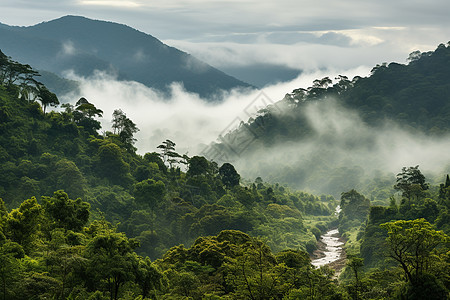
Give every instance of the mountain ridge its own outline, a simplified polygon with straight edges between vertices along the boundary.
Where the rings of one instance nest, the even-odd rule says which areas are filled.
[[[84,17],[71,15],[26,27],[10,26],[0,26],[0,49],[15,59],[32,65],[34,68],[52,72],[62,77],[63,72],[70,69],[82,76],[90,76],[94,70],[108,71],[112,70],[118,74],[118,79],[133,80],[144,84],[149,87],[165,91],[170,91],[169,85],[174,82],[181,82],[187,91],[196,93],[205,98],[210,97],[222,90],[228,90],[240,87],[246,88],[251,86],[201,61],[187,53],[165,44],[153,36],[126,25],[108,21],[95,20]]]

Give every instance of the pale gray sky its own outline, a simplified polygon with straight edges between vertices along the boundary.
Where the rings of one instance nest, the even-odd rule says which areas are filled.
[[[447,43],[450,39],[450,0],[382,0],[374,1],[352,0],[337,1],[329,0],[280,0],[276,1],[260,0],[229,1],[211,0],[42,0],[0,0],[0,22],[10,25],[26,26],[57,18],[69,14],[122,23],[148,33],[169,44],[191,53],[217,67],[263,63],[272,63],[300,69],[332,68],[339,69],[350,69],[361,65],[372,66],[377,63],[394,61],[405,62],[408,54],[414,50],[428,51],[434,49],[440,43]]]

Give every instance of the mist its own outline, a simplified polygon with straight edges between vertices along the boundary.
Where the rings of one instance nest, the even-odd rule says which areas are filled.
[[[340,105],[337,99],[328,99],[305,105],[303,113],[312,131],[311,135],[307,138],[297,142],[278,143],[272,147],[260,147],[257,140],[255,140],[256,147],[249,147],[250,150],[235,158],[235,165],[244,177],[254,180],[258,176],[262,176],[265,181],[284,183],[289,186],[316,193],[333,194],[336,198],[343,192],[353,189],[364,190],[368,182],[374,180],[382,181],[387,179],[392,181],[384,182],[385,187],[391,188],[395,183],[395,175],[400,172],[402,168],[419,165],[421,170],[432,184],[438,184],[443,182],[445,174],[450,173],[450,136],[431,137],[412,129],[402,128],[392,121],[387,120],[382,124],[372,127],[363,122],[357,112],[345,108]]]
[[[251,89],[237,89],[227,92],[222,91],[212,99],[202,99],[196,94],[187,92],[179,83],[172,83],[169,95],[134,81],[119,81],[114,74],[99,72],[88,78],[80,77],[72,72],[67,72],[66,77],[78,81],[80,85],[79,92],[66,95],[61,98],[62,102],[74,104],[80,97],[84,97],[98,108],[104,111],[103,118],[98,119],[102,125],[102,131],[111,131],[112,112],[116,109],[121,109],[135,123],[140,130],[135,136],[137,151],[142,154],[159,150],[155,148],[168,138],[176,143],[176,151],[181,154],[187,154],[191,156],[201,153],[211,141],[215,141],[218,137],[235,128],[242,122],[247,122],[249,118],[255,116],[258,110],[283,98],[285,94],[301,86],[309,86],[314,79],[321,78],[330,74],[349,74],[353,75],[368,74],[369,67],[360,67],[355,69],[342,71],[330,70],[305,73],[290,82],[281,83],[267,87],[263,90]]]
[[[271,147],[261,146],[256,139],[247,150],[230,159],[243,178],[252,181],[259,176],[270,182],[275,182],[316,193],[332,194],[338,196],[341,192],[354,188],[361,188],[366,180],[372,180],[375,176],[388,175],[395,181],[395,174],[401,171],[401,167],[418,165],[428,179],[438,178],[450,170],[450,137],[431,137],[400,127],[390,120],[373,128],[364,123],[356,112],[341,107],[336,99],[307,104],[304,109],[304,115],[312,129],[313,134],[300,142],[284,142]],[[369,67],[360,67],[352,70],[329,70],[304,73],[292,81],[269,86],[262,90],[244,89],[222,92],[215,97],[214,102],[209,102],[195,94],[186,92],[180,84],[172,83],[170,96],[136,82],[128,81],[118,81],[114,75],[98,73],[88,78],[80,78],[71,73],[69,77],[80,82],[80,94],[64,95],[62,102],[75,103],[80,97],[84,97],[105,112],[101,120],[103,132],[111,130],[112,111],[121,108],[140,130],[135,136],[137,151],[141,154],[158,151],[156,147],[168,138],[176,143],[176,151],[181,154],[208,156],[206,150],[211,143],[256,115],[258,110],[283,98],[285,94],[299,87],[305,88],[311,85],[313,80],[327,76],[331,78],[343,73],[350,78],[357,75],[366,77],[369,72]],[[277,112],[288,115],[290,110]]]

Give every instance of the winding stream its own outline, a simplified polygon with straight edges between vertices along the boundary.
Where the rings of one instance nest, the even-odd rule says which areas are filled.
[[[338,229],[331,229],[321,236],[320,241],[325,244],[325,248],[322,252],[324,256],[311,261],[311,264],[318,268],[319,267],[329,264],[338,260],[342,257],[342,253],[343,251],[342,246],[345,244],[339,240],[339,234]],[[341,210],[339,204],[335,211],[335,215],[339,215]]]
[[[326,249],[323,251],[324,257],[319,258],[312,260],[311,264],[316,267],[320,267],[328,264],[338,260],[341,256],[343,251],[342,246],[345,244],[339,240],[339,234],[338,229],[333,229],[328,231],[323,235],[321,237],[320,241],[326,245]]]

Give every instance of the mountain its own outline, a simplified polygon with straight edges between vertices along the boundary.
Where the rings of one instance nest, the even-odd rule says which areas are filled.
[[[139,31],[125,25],[110,22],[95,20],[77,16],[66,16],[58,19],[27,27],[0,26],[0,48],[6,54],[18,61],[29,64],[36,69],[52,72],[62,77],[66,70],[72,70],[83,76],[89,76],[96,70],[111,72],[123,80],[133,80],[144,84],[149,87],[167,91],[170,84],[174,82],[181,82],[187,91],[197,93],[203,97],[209,97],[221,90],[227,90],[238,87],[249,87],[249,85],[216,69],[192,56],[175,48],[166,45],[153,36]]]
[[[220,137],[220,142],[211,144],[208,151],[210,159],[233,161],[237,168],[246,171],[242,174],[248,178],[262,176],[267,180],[286,183],[295,187],[338,196],[344,190],[355,188],[361,189],[367,178],[362,177],[374,171],[393,172],[401,168],[398,164],[413,159],[412,164],[426,163],[440,172],[450,169],[450,158],[446,147],[450,129],[450,46],[441,44],[434,51],[422,53],[412,52],[409,64],[390,63],[375,66],[368,77],[356,77],[352,79],[342,76],[333,80],[327,77],[315,80],[310,88],[298,88],[287,94],[284,99],[263,110],[234,131]]]

